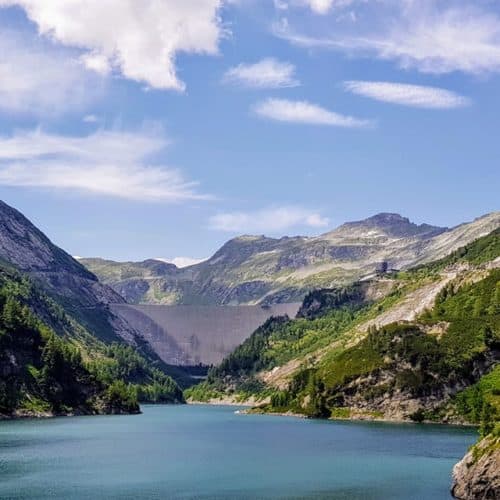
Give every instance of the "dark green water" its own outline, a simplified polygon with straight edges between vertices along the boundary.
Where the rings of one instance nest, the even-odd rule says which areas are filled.
[[[42,420],[0,422],[0,498],[67,499],[173,499],[294,498],[362,500],[419,499],[428,500],[449,498],[450,471],[453,465],[477,438],[472,430],[439,426],[403,425],[315,421],[282,417],[235,415],[234,408],[201,406],[146,406],[141,416],[76,417]]]

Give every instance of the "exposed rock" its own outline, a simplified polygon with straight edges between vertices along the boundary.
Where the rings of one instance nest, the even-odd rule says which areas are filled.
[[[467,453],[461,461],[456,464],[453,470],[453,484],[451,490],[452,496],[461,500],[495,500],[500,498],[500,438],[489,435],[474,446],[472,450]]]
[[[109,310],[109,304],[124,303],[124,299],[112,288],[99,282],[97,277],[75,259],[54,244],[20,212],[0,200],[0,259],[29,276],[37,283],[58,303],[93,334],[105,340],[117,340],[121,337],[134,344],[142,342],[139,335],[119,318],[115,317]],[[154,261],[156,267],[160,264]],[[38,311],[42,316],[44,311]],[[57,325],[50,324],[57,329]]]

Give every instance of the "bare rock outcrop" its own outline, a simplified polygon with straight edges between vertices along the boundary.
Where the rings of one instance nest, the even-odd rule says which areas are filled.
[[[453,482],[451,493],[453,497],[462,500],[494,500],[500,498],[500,438],[491,436],[488,436],[475,445],[464,457],[461,461],[456,464],[453,471]]]

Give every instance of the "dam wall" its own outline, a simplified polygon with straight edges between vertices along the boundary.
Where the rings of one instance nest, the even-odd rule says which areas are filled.
[[[291,318],[296,316],[301,303],[288,303],[269,306],[208,306],[180,305],[176,306],[152,305],[111,304],[112,312],[126,321],[145,338],[161,359],[167,363],[176,365],[217,364],[247,338],[270,317],[287,315]]]

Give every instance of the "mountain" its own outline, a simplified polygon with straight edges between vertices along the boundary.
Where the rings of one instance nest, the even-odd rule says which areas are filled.
[[[110,310],[110,304],[125,303],[124,299],[109,287],[100,283],[97,277],[52,242],[17,210],[0,201],[0,416],[23,415],[85,413],[138,412],[137,400],[159,402],[183,402],[181,389],[167,373],[171,370],[178,374],[178,369],[165,365],[152,350],[141,335]]]
[[[274,318],[258,329],[219,365],[211,369],[206,382],[187,391],[191,399],[226,399],[259,401],[259,412],[290,412],[316,417],[480,423],[499,420],[500,411],[500,228],[440,260],[404,272],[381,275],[343,287],[311,292],[305,299],[296,319]]]
[[[489,234],[459,248],[442,259],[401,272],[382,273],[346,286],[310,292],[305,298],[296,318],[273,318],[257,330],[217,366],[209,370],[207,380],[185,391],[187,399],[208,402],[245,402],[255,407],[248,412],[269,413],[336,419],[384,420],[475,424],[479,426],[480,440],[454,468],[451,495],[458,499],[498,498],[500,494],[500,289],[500,227]],[[462,231],[471,229],[462,225]]]
[[[136,333],[120,320],[109,313],[107,306],[110,303],[121,303],[125,300],[110,287],[100,283],[97,277],[68,254],[54,244],[20,212],[0,201],[0,260],[7,263],[28,276],[42,287],[47,294],[79,320],[96,336],[105,340],[118,340],[122,337],[133,343],[136,338]]]
[[[81,263],[98,276],[102,282],[109,285],[130,303],[212,305],[263,304],[301,301],[308,292],[314,289],[331,287],[351,282],[371,274],[380,267],[404,269],[443,257],[452,251],[490,232],[500,226],[500,213],[496,212],[450,229],[423,224],[418,225],[397,214],[382,213],[361,221],[349,222],[330,232],[314,237],[285,237],[278,239],[261,236],[241,236],[228,241],[208,260],[186,268],[179,269],[173,265],[154,260],[139,262],[117,262],[96,258],[80,259]]]

